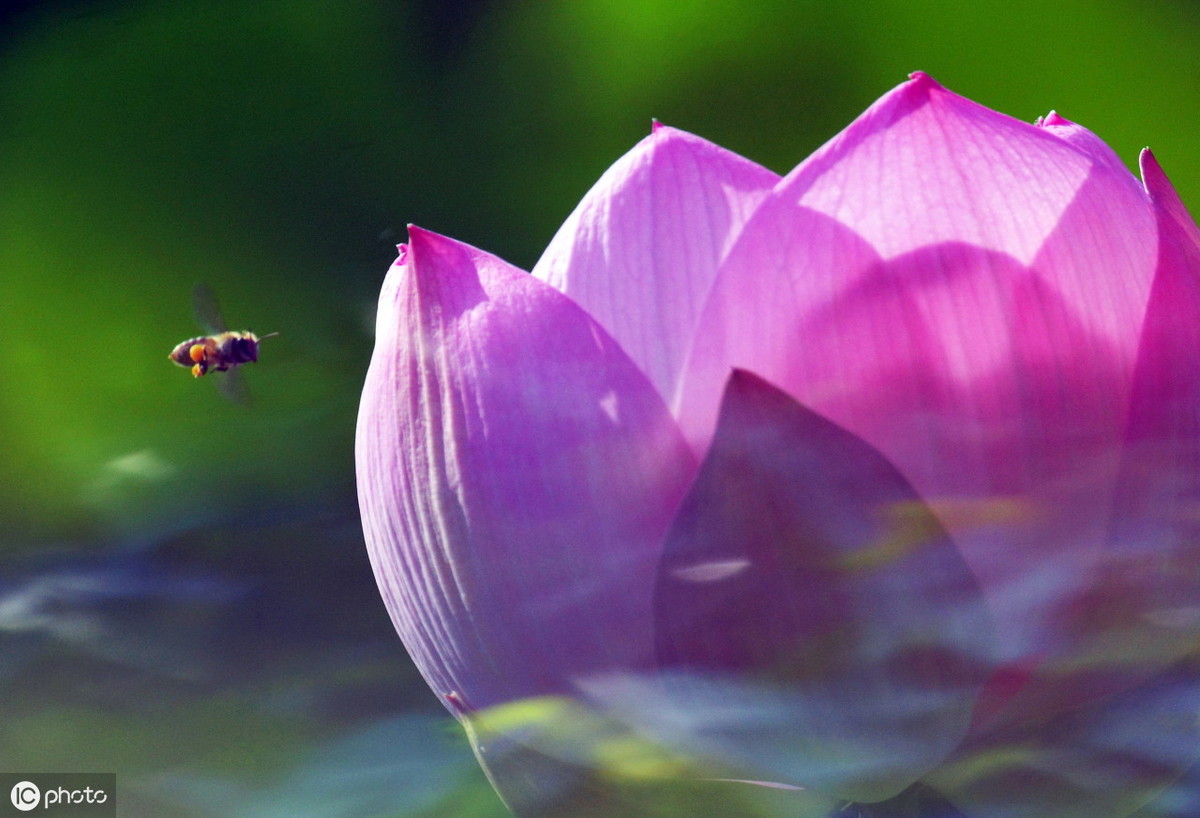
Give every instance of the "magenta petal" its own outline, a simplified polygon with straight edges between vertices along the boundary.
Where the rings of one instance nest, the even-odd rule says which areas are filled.
[[[1106,338],[1045,282],[1044,277],[1009,257],[960,244],[934,246],[884,262],[838,225],[802,209],[767,220],[776,208],[768,202],[743,240],[748,253],[729,256],[747,275],[729,279],[729,292],[742,291],[742,301],[713,299],[715,319],[696,343],[694,406],[702,406],[720,366],[751,366],[812,408],[866,440],[895,464],[947,524],[1005,626],[1001,637],[1010,658],[1041,654],[1057,638],[1043,626],[1063,597],[1081,587],[1102,546],[1122,429],[1133,351]],[[768,310],[771,297],[777,306],[787,297],[800,302],[795,309]],[[683,421],[694,434],[696,416],[685,402]],[[753,274],[759,288],[737,290]],[[779,267],[765,263],[767,257],[784,261]]]
[[[648,375],[667,401],[672,401],[691,339],[718,264],[752,211],[778,181],[778,175],[694,135],[670,127],[656,126],[653,132],[617,162],[600,179],[559,230],[532,273],[571,297],[601,323]]]
[[[769,691],[781,696],[777,719],[724,720],[718,727],[697,715],[707,737],[734,755],[760,761],[763,775],[859,801],[893,796],[939,762],[963,736],[975,698],[988,673],[990,622],[975,581],[943,527],[896,468],[859,438],[809,410],[755,375],[738,371],[729,379],[714,441],[666,539],[655,606],[659,660],[666,670],[710,678],[727,689],[720,698],[685,699],[683,706],[718,713],[760,711]],[[704,686],[681,684],[680,697]]]
[[[613,340],[571,300],[516,268],[474,248],[414,227],[406,255],[387,275],[380,298],[376,345],[360,406],[356,451],[361,511],[368,548],[383,597],[408,650],[434,690],[456,714],[535,694],[570,692],[576,679],[594,673],[646,668],[652,658],[651,597],[661,538],[695,465],[655,389]]]
[[[1095,164],[1079,150],[1035,126],[994,111],[948,91],[921,73],[880,99],[844,131],[795,169],[780,185],[780,191],[801,204],[835,218],[857,232],[886,258],[933,242],[960,241],[1008,253],[1028,264]]]
[[[1008,255],[1037,272],[1087,322],[1116,337],[1124,349],[1134,349],[1152,277],[1155,242],[1154,218],[1142,188],[1110,149],[1084,129],[1057,116],[1052,125],[1040,128],[988,109],[944,89],[925,75],[918,75],[882,98],[841,134],[795,169],[778,187],[775,196],[812,211],[828,215],[886,259],[934,245],[958,242]],[[843,270],[827,270],[828,276],[844,285],[851,279]]]
[[[1080,626],[1101,636],[1121,633],[1122,644],[1140,646],[1137,652],[1095,657],[1106,662],[1099,670],[1136,676],[1156,669],[1162,663],[1194,650],[1200,639],[1200,368],[1200,233],[1152,155],[1147,150],[1142,157],[1143,176],[1157,212],[1160,239],[1157,270],[1142,335],[1113,518],[1108,571],[1092,592],[1094,602]]]
[[[894,464],[945,524],[977,577],[998,623],[1000,658],[1011,664],[1019,684],[1041,664],[1074,661],[1079,646],[1061,624],[1105,568],[1108,518],[1124,434],[1139,336],[1155,266],[1157,233],[1150,201],[1131,175],[1096,148],[986,110],[920,76],[893,92],[785,179],[754,213],[722,264],[698,330],[677,414],[695,451],[703,451],[712,432],[721,380],[730,367],[748,368],[777,384],[802,403],[859,436]]]

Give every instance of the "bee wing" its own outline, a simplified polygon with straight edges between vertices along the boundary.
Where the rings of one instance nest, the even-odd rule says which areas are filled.
[[[240,406],[247,407],[252,403],[250,392],[246,382],[239,371],[232,369],[226,372],[212,373],[216,379],[218,391],[228,400]]]
[[[195,286],[192,293],[194,314],[199,324],[209,332],[215,334],[226,332],[227,328],[221,314],[215,294],[206,284],[200,283]]]

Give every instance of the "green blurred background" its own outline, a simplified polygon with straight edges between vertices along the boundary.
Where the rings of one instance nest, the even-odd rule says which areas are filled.
[[[0,22],[0,771],[116,771],[122,816],[505,816],[459,734],[410,665],[376,592],[357,523],[352,450],[357,397],[371,350],[374,297],[410,221],[485,248],[527,269],[593,180],[649,130],[651,118],[700,134],[783,174],[915,68],[979,102],[1029,121],[1053,109],[1097,131],[1131,164],[1149,143],[1194,210],[1200,201],[1200,6],[1194,3],[901,0],[856,4],[771,0],[631,0],[339,2],[329,0],[145,0],[141,2],[38,2],[10,8]],[[196,333],[189,293],[202,280],[218,293],[231,328],[281,332],[245,372],[254,403],[237,406],[164,359],[172,345]]]

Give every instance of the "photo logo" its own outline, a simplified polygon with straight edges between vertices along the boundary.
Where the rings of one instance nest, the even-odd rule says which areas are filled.
[[[26,814],[48,818],[86,815],[90,818],[116,818],[116,776],[112,773],[53,773],[25,772],[21,773],[0,773],[0,818]],[[4,803],[2,793],[9,792],[9,803]]]
[[[30,781],[20,781],[11,788],[10,795],[11,803],[17,809],[24,812],[32,810],[40,803],[41,795],[39,788]]]

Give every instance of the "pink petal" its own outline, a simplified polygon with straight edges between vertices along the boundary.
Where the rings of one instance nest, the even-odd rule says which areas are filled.
[[[793,171],[780,186],[782,195],[851,227],[887,259],[929,244],[957,241],[1007,253],[1030,265],[1063,214],[1099,164],[1112,171],[1088,152],[1036,126],[998,113],[950,92],[920,72],[874,104],[850,126]],[[1107,178],[1108,188],[1124,185],[1123,202],[1138,185],[1128,172],[1118,179]]]
[[[1158,265],[1141,341],[1115,507],[1106,573],[1092,590],[1093,604],[1081,612],[1074,626],[1100,640],[1120,632],[1122,644],[1139,646],[1130,657],[1094,651],[1096,661],[1108,660],[1093,671],[1138,676],[1192,651],[1200,638],[1200,367],[1200,233],[1153,156],[1147,150],[1142,157],[1143,175],[1159,219],[1160,237]]]
[[[562,226],[533,270],[534,275],[570,296],[606,328],[650,378],[668,402],[673,398],[695,327],[717,266],[749,215],[779,178],[776,174],[696,136],[657,124],[654,131],[605,173]]]
[[[719,697],[698,695],[703,683],[682,683],[677,694],[700,726],[696,734],[728,755],[756,765],[749,771],[853,800],[871,801],[893,796],[941,761],[965,734],[975,697],[988,675],[990,623],[975,581],[944,529],[900,473],[872,448],[752,374],[738,371],[728,381],[715,439],[665,541],[656,605],[659,657],[665,669],[680,669],[725,687]]]
[[[704,451],[712,432],[720,388],[731,366],[753,370],[874,447],[896,465],[941,518],[979,579],[1000,626],[1001,658],[1019,667],[1071,651],[1054,627],[1060,603],[1085,592],[1103,557],[1108,510],[1126,417],[1139,334],[1155,264],[1157,235],[1152,208],[1135,179],[1090,148],[970,103],[918,74],[884,98],[786,178],[752,216],[722,266],[699,326],[678,413],[695,450]]]
[[[1200,372],[1196,365],[1200,339],[1200,233],[1149,151],[1142,155],[1143,175],[1158,219],[1159,237],[1156,271],[1141,335],[1105,548],[1097,553],[1095,567],[1072,593],[1062,593],[1053,621],[1060,643],[1073,649],[1041,657],[1041,674],[1055,678],[1057,684],[1032,686],[1009,705],[1013,712],[1044,712],[1072,707],[1130,688],[1194,651],[1200,636],[1200,417]]]
[[[413,226],[405,260],[389,270],[380,298],[377,341],[361,401],[356,448],[360,504],[372,564],[394,624],[428,682],[452,711],[461,714],[512,698],[571,691],[576,678],[597,672],[646,668],[652,664],[651,597],[661,538],[695,466],[656,390],[601,327],[563,295],[487,253]]]

